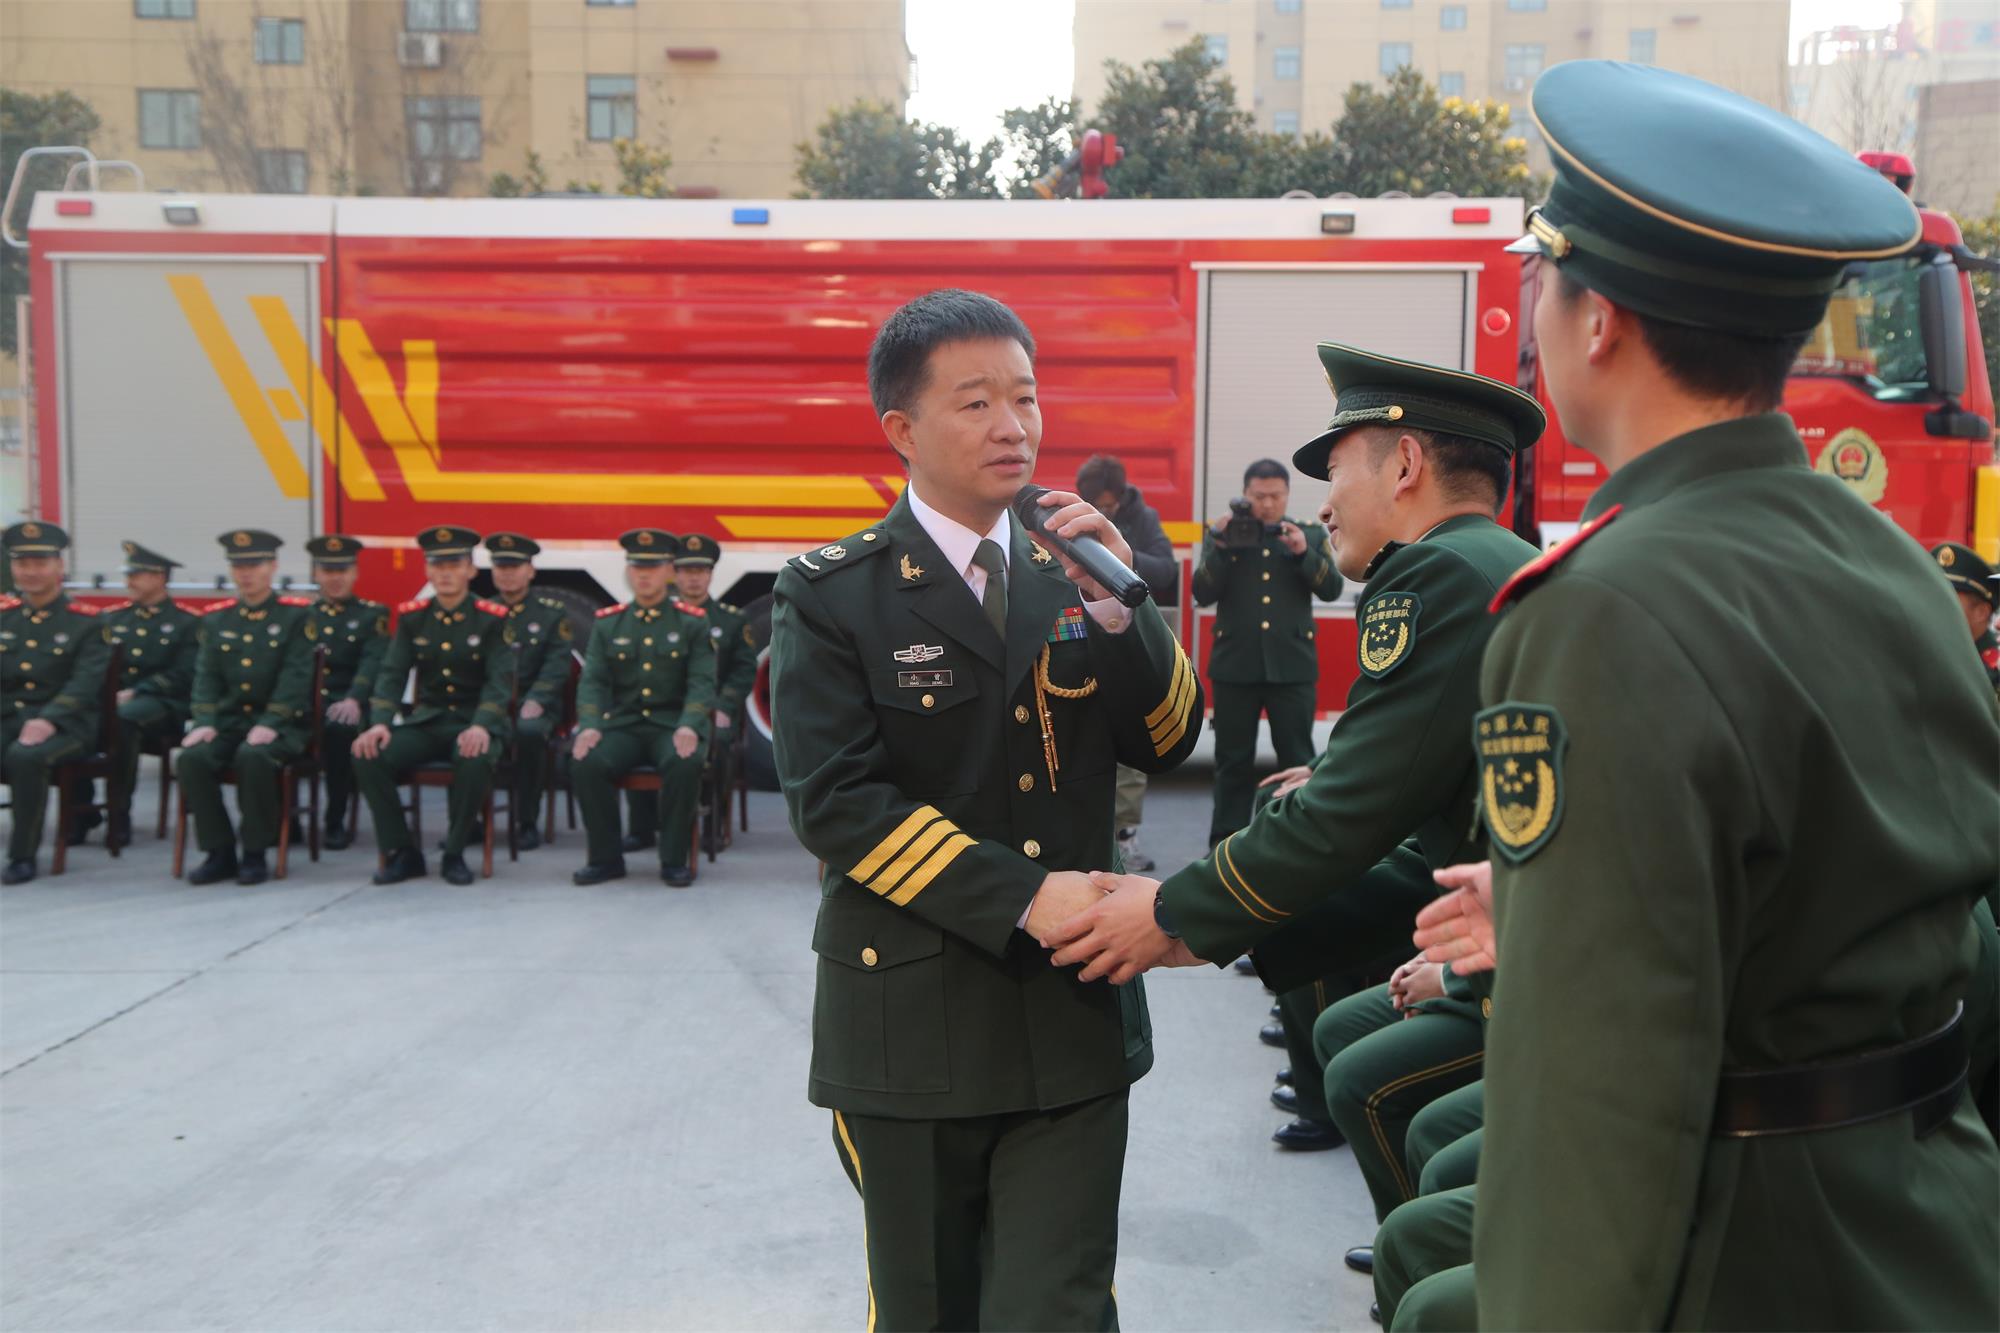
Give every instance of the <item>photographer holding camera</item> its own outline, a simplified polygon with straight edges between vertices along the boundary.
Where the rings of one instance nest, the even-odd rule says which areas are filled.
[[[1299,523],[1284,515],[1289,496],[1289,471],[1275,459],[1260,459],[1245,469],[1242,498],[1230,500],[1230,513],[1213,521],[1205,532],[1191,591],[1197,606],[1218,606],[1208,669],[1214,705],[1215,769],[1210,845],[1249,823],[1253,792],[1258,718],[1267,715],[1280,766],[1308,764],[1314,755],[1311,733],[1318,671],[1311,598],[1334,601],[1344,585],[1333,563],[1328,533],[1319,523]]]

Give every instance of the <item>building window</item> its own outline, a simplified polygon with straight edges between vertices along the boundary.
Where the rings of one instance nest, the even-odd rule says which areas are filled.
[[[139,95],[140,147],[156,149],[197,149],[201,147],[199,93],[194,91],[141,89]]]
[[[1506,85],[1509,90],[1517,91],[1528,87],[1544,68],[1545,48],[1543,44],[1508,44],[1505,49],[1505,65]]]
[[[1392,76],[1399,70],[1412,64],[1412,44],[1405,42],[1386,42],[1380,44],[1380,73],[1386,77]]]
[[[1293,46],[1276,47],[1274,59],[1274,77],[1280,81],[1297,81],[1301,76],[1301,61],[1300,48]]]
[[[308,192],[309,176],[306,153],[302,150],[284,149],[258,150],[256,157],[259,192],[274,194],[304,194]]]
[[[1534,12],[1545,11],[1547,7],[1547,0],[1507,0],[1507,6],[1509,10],[1519,12]]]
[[[1655,29],[1631,29],[1628,41],[1628,58],[1630,62],[1649,65],[1656,63],[1657,41],[1657,33]]]
[[[590,76],[587,80],[587,136],[591,141],[604,141],[634,137],[636,132],[636,79],[631,76]]]
[[[195,0],[135,0],[135,16],[142,19],[192,19],[195,15]]]
[[[1294,15],[1300,13],[1301,7],[1301,0],[1274,0],[1274,9],[1277,14],[1284,15]]]
[[[1295,110],[1274,110],[1272,124],[1273,132],[1280,135],[1297,136],[1300,129],[1300,113]]]
[[[1444,97],[1463,97],[1465,90],[1465,76],[1463,72],[1455,71],[1446,71],[1439,74],[1437,85],[1439,94]]]
[[[474,96],[406,97],[406,121],[412,159],[416,161],[478,161],[482,155],[481,98]]]
[[[405,30],[412,32],[477,32],[479,28],[479,0],[405,0]]]
[[[255,62],[261,64],[285,64],[296,65],[304,63],[305,26],[303,20],[258,18],[255,24]]]
[[[1461,31],[1466,29],[1468,24],[1468,11],[1466,5],[1443,5],[1440,10],[1440,29],[1446,31]]]
[[[1207,34],[1204,38],[1207,57],[1211,62],[1219,64],[1226,63],[1228,58],[1228,36],[1219,34]]]

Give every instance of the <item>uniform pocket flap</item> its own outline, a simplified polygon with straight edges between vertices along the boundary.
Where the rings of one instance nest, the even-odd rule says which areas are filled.
[[[822,958],[862,972],[877,973],[941,954],[944,934],[939,928],[896,907],[842,893],[823,901],[811,946]]]
[[[923,715],[941,714],[978,697],[978,684],[970,670],[913,665],[899,669],[870,668],[869,675],[872,696],[877,704],[902,711]]]

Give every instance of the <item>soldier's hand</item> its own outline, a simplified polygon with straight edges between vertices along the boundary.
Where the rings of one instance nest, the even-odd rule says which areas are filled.
[[[1399,967],[1389,980],[1387,989],[1393,1007],[1408,1017],[1414,1005],[1443,996],[1442,965],[1430,962],[1420,956]]]
[[[1045,525],[1051,531],[1071,540],[1079,536],[1093,536],[1129,568],[1134,563],[1131,548],[1113,522],[1093,506],[1073,493],[1051,490],[1040,497],[1038,503],[1045,511]],[[1107,600],[1111,594],[1085,573],[1082,568],[1051,545],[1036,538],[1037,544],[1041,545],[1059,560],[1066,576],[1092,601]]]
[[[56,729],[53,723],[41,718],[34,718],[25,723],[17,739],[20,744],[31,747],[43,743],[56,734]]]
[[[214,739],[218,733],[213,726],[199,726],[186,733],[180,740],[180,745],[185,748],[204,744]],[[26,728],[22,736],[25,740]]]
[[[1215,535],[1220,536],[1224,534],[1232,517],[1229,513],[1212,520],[1209,525],[1210,529]]]
[[[1288,519],[1280,524],[1280,542],[1288,553],[1294,556],[1304,555],[1306,547],[1306,540],[1302,530]]]
[[[255,725],[246,736],[245,744],[252,746],[260,746],[267,745],[276,740],[278,734],[275,729],[264,725]]]
[[[1312,768],[1306,764],[1277,771],[1258,783],[1259,788],[1276,784],[1278,788],[1272,794],[1272,800],[1284,796],[1304,785],[1311,778]]]
[[[530,700],[520,705],[519,716],[523,719],[533,719],[541,717],[545,711],[543,705],[537,701]]]
[[[390,728],[382,724],[376,724],[359,735],[351,746],[351,753],[357,757],[371,759],[377,756],[390,740]]]
[[[115,697],[117,703],[121,705],[130,702],[136,695],[135,689],[129,688],[118,690]]]
[[[1106,978],[1121,986],[1149,969],[1167,962],[1175,943],[1156,923],[1154,905],[1160,882],[1143,876],[1093,873],[1090,877],[1093,884],[1107,892],[1101,901],[1053,930],[1047,943],[1056,949],[1052,962],[1058,966],[1084,964],[1078,979],[1086,982]]]
[[[1046,947],[1050,947],[1051,934],[1060,925],[1101,900],[1105,893],[1084,872],[1063,871],[1047,874],[1031,904],[1023,929]]]
[[[486,728],[478,725],[468,726],[457,738],[457,752],[461,757],[475,758],[485,755],[491,747],[491,737]]]
[[[701,739],[698,733],[690,727],[683,726],[676,729],[673,735],[673,742],[676,755],[682,759],[688,759],[694,755],[700,744]]]
[[[732,725],[731,714],[718,710],[712,714],[714,725],[719,729],[729,729]]]
[[[601,730],[591,728],[578,731],[572,747],[572,759],[580,761],[603,739]]]
[[[1413,940],[1429,961],[1451,964],[1453,972],[1461,976],[1495,968],[1497,959],[1492,908],[1491,862],[1446,867],[1433,873],[1437,883],[1449,891],[1418,913]]]
[[[326,712],[326,719],[338,724],[351,726],[359,723],[362,715],[360,702],[350,698],[344,698],[329,706]]]

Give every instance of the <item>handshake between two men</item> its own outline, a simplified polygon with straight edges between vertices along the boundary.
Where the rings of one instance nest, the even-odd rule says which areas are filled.
[[[1081,981],[1107,979],[1120,986],[1156,967],[1189,967],[1210,962],[1195,955],[1181,939],[1168,933],[1159,920],[1160,881],[1139,875],[1068,871],[1048,875],[1032,904],[1022,928],[1053,952],[1052,963],[1060,967],[1081,965]],[[1413,941],[1426,961],[1448,965],[1461,976],[1494,968],[1497,952],[1492,915],[1492,885],[1490,861],[1442,868],[1433,874],[1443,893],[1416,916]]]

